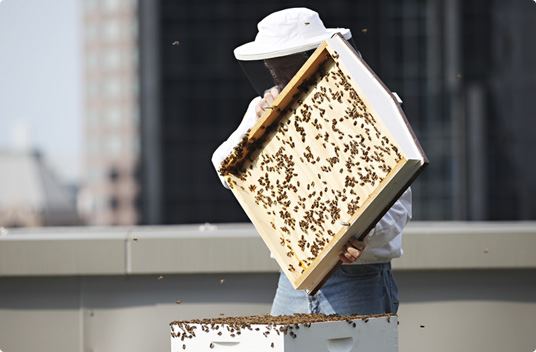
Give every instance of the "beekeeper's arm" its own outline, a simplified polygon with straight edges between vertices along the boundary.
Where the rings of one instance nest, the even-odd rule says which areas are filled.
[[[227,188],[229,188],[224,178],[219,172],[218,172],[224,159],[231,154],[233,150],[241,141],[248,131],[248,130],[252,128],[257,120],[272,103],[279,93],[276,87],[266,91],[263,98],[259,97],[254,98],[250,103],[238,128],[232,133],[230,137],[219,146],[213,154],[211,159],[214,166],[223,185]]]
[[[255,97],[250,103],[238,128],[230,135],[228,139],[221,144],[214,152],[211,159],[214,166],[223,185],[227,188],[229,188],[223,176],[218,172],[224,159],[231,154],[233,150],[240,142],[249,130],[255,123],[257,119],[255,111],[257,104],[261,101],[261,97]]]

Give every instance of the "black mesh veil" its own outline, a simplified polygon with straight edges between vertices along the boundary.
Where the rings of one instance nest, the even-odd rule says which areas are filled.
[[[314,51],[315,49],[279,57],[256,60],[238,60],[246,76],[256,92],[259,96],[263,96],[265,91],[275,86],[281,91],[303,65]],[[347,41],[355,48],[352,38]]]

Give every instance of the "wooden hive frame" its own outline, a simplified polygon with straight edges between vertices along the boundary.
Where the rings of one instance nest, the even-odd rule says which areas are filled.
[[[312,292],[316,291],[339,261],[339,256],[345,243],[355,234],[362,240],[411,183],[428,162],[396,99],[355,51],[340,35],[336,35],[321,44],[275,100],[272,106],[258,121],[229,157],[224,160],[220,169],[237,199],[294,287]]]

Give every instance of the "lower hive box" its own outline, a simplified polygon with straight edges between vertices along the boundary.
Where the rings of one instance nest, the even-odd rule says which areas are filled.
[[[398,351],[398,344],[397,315],[347,316],[311,314],[298,314],[290,316],[267,316],[232,317],[185,321],[175,321],[170,324],[171,330],[171,352],[196,351],[271,352],[275,351],[282,352],[304,351],[311,352],[329,351],[334,352],[363,352],[367,351],[384,352]]]

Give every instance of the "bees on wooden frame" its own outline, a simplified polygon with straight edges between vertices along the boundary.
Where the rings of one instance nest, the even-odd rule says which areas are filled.
[[[249,197],[264,213],[266,223],[276,237],[276,243],[281,246],[281,254],[288,262],[287,271],[296,274],[303,273],[316,259],[339,232],[348,230],[353,220],[346,217],[356,215],[373,190],[391,172],[401,156],[398,150],[377,122],[366,102],[353,87],[347,75],[336,60],[324,64],[317,72],[298,87],[290,104],[281,111],[278,120],[264,129],[264,138],[253,143],[243,140],[224,165],[225,171],[236,176],[230,179],[229,185]],[[243,158],[245,153],[256,157],[243,160],[242,167],[232,162]]]

